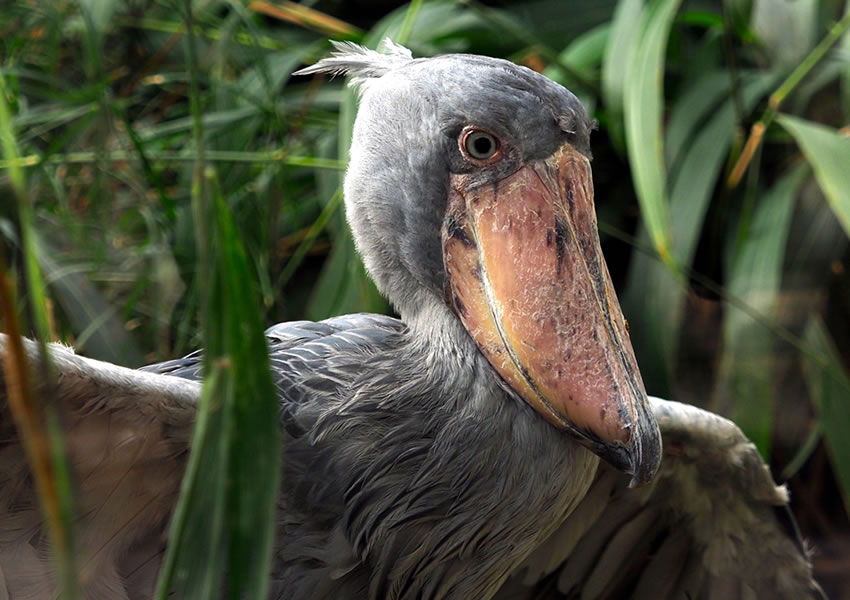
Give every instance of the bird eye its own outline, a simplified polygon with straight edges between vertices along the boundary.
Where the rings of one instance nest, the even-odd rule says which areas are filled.
[[[496,137],[482,130],[469,129],[463,132],[461,139],[461,148],[464,153],[473,159],[478,160],[488,160],[497,154],[499,150],[499,143]]]

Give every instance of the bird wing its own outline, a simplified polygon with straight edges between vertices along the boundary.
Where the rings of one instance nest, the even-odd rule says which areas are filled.
[[[52,391],[61,409],[66,447],[73,470],[74,499],[76,512],[75,559],[86,598],[128,599],[151,596],[164,545],[167,520],[177,496],[190,439],[200,384],[193,381],[141,372],[78,356],[68,347],[52,343],[50,352],[58,383]],[[26,456],[10,414],[4,379],[0,376],[0,598],[38,600],[56,597],[54,574],[39,505]],[[33,361],[40,355],[37,344],[24,339],[27,354]],[[7,353],[8,337],[0,334],[0,355]]]
[[[775,485],[757,451],[736,426],[725,419],[687,405],[651,399],[664,438],[665,456],[659,476],[644,488],[628,489],[626,477],[603,465],[589,493],[565,523],[525,561],[496,598],[752,598],[757,597],[818,598],[822,595],[812,579],[807,553],[787,506],[787,491]],[[167,521],[178,493],[199,395],[200,354],[135,370],[80,357],[67,347],[52,345],[52,357],[59,380],[55,392],[63,411],[66,439],[76,486],[78,566],[87,597],[150,598],[164,547]],[[318,407],[351,377],[327,357],[352,349],[378,345],[382,337],[401,331],[399,321],[370,315],[355,315],[317,323],[297,322],[278,325],[267,331],[276,381],[281,397],[283,424],[291,438],[308,429]],[[39,510],[27,463],[9,414],[4,385],[0,377],[0,598],[53,598],[53,576]],[[36,345],[26,344],[30,357],[38,356]],[[5,352],[6,337],[0,334],[0,353]]]
[[[823,593],[812,578],[808,553],[789,509],[787,489],[775,484],[756,448],[733,422],[690,405],[650,398],[665,444],[662,466],[655,480],[643,488],[629,489],[627,477],[602,464],[589,493],[559,529],[524,561],[496,597],[501,600],[579,598],[691,599],[824,598]]]
[[[76,561],[85,597],[132,600],[151,597],[165,545],[168,520],[178,494],[188,452],[200,390],[201,354],[134,370],[79,356],[66,346],[51,344],[51,359],[58,378],[54,393],[62,412],[66,446],[73,472],[74,498],[77,517],[75,527]],[[369,344],[375,338],[400,331],[404,327],[395,319],[374,315],[351,315],[317,323],[302,321],[276,325],[266,331],[275,380],[280,392],[283,425],[290,439],[303,433],[346,377],[334,369],[331,355]],[[22,600],[55,598],[55,582],[46,535],[29,467],[9,410],[4,379],[0,369],[0,599]],[[25,339],[26,352],[33,361],[39,356],[38,345]],[[0,357],[7,351],[8,337],[0,333]]]

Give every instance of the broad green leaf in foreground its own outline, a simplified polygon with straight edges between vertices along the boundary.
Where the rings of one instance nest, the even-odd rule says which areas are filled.
[[[834,213],[846,232],[850,237],[850,139],[829,127],[786,115],[781,115],[777,119],[780,124],[792,134],[813,168],[818,182]]]

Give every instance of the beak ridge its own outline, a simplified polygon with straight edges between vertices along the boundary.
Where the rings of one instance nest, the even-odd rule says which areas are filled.
[[[478,346],[507,385],[551,423],[572,433],[587,447],[621,471],[631,474],[633,486],[648,482],[657,471],[661,455],[661,441],[630,343],[626,326],[602,253],[598,236],[589,161],[567,143],[550,158],[528,164],[494,185],[475,185],[463,175],[453,175],[443,234],[444,260],[455,311]]]

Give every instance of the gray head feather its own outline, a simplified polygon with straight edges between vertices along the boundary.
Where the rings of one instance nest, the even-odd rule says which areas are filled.
[[[375,51],[351,42],[331,41],[335,51],[315,64],[295,72],[295,76],[320,73],[326,73],[332,76],[347,75],[355,76],[351,82],[351,86],[359,86],[367,79],[380,77],[391,71],[408,63],[413,60],[411,51],[403,46],[396,44],[389,38],[385,38],[379,47],[379,51]]]
[[[323,73],[352,75],[361,95],[357,118],[354,126],[345,186],[346,213],[357,247],[372,278],[409,326],[433,328],[435,321],[454,328],[456,319],[447,302],[441,236],[451,175],[475,171],[460,155],[457,138],[466,125],[481,127],[500,137],[511,153],[498,167],[477,173],[477,185],[495,183],[528,162],[545,159],[566,142],[589,156],[590,122],[583,107],[571,92],[540,74],[505,60],[460,54],[414,59],[408,50],[385,39],[381,53],[350,43],[334,43],[335,53],[298,73]]]

